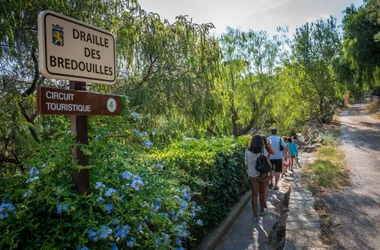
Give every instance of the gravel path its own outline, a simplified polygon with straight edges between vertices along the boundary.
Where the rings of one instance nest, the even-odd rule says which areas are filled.
[[[330,215],[334,219],[335,233],[335,243],[332,249],[380,249],[380,120],[376,120],[365,112],[365,104],[356,104],[347,110],[341,113],[340,120],[342,122],[343,134],[341,138],[342,142],[341,148],[345,151],[348,167],[351,171],[350,176],[350,185],[343,191],[322,197],[327,201],[330,211]]]
[[[291,179],[287,178],[280,179],[279,186],[280,190],[276,191],[271,189],[267,200],[268,212],[264,217],[259,217],[259,222],[253,222],[253,210],[250,200],[242,212],[223,238],[215,250],[271,250],[273,249],[268,242],[268,236],[273,225],[277,221],[278,215],[276,210],[282,207],[284,195],[291,185]],[[259,201],[258,203],[258,214],[260,215]]]

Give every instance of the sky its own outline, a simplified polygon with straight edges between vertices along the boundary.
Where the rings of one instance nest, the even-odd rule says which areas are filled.
[[[294,33],[296,27],[299,27],[305,23],[314,21],[321,18],[323,19],[327,18],[331,15],[337,18],[339,23],[341,22],[343,15],[342,11],[347,7],[353,4],[357,7],[363,3],[363,0],[139,0],[141,7],[147,11],[158,13],[161,17],[173,22],[178,14],[187,15],[193,18],[193,22],[198,23],[213,23],[216,29],[210,33],[215,35],[219,35],[225,31],[227,26],[235,28],[240,28],[245,31],[251,29],[255,31],[260,30],[265,30],[270,34],[274,34],[278,26],[288,26],[290,36]]]

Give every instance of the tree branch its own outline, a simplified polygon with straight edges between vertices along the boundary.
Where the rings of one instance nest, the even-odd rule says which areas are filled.
[[[36,89],[37,84],[40,78],[39,73],[38,61],[35,53],[35,49],[33,48],[31,52],[31,56],[33,61],[34,67],[34,77],[32,83],[29,87],[22,95],[24,97],[31,95]]]
[[[156,73],[154,72],[152,72],[153,66],[155,62],[156,62],[159,57],[157,55],[152,61],[152,58],[151,58],[149,67],[147,73],[143,78],[137,85],[137,87],[141,87],[142,84],[148,80],[149,80],[150,77],[152,73]]]
[[[235,136],[239,136],[247,134],[249,131],[254,125],[254,123],[255,123],[253,119],[249,122],[250,123],[238,131],[236,131]]]

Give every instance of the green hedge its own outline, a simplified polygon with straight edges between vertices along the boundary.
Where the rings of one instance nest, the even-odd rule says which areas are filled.
[[[90,157],[90,192],[84,195],[79,195],[74,191],[71,183],[72,173],[77,166],[71,162],[71,150],[73,146],[73,139],[69,134],[51,142],[46,142],[35,149],[34,158],[24,161],[24,172],[18,167],[9,166],[0,170],[0,249],[129,249],[133,244],[133,249],[190,249],[205,232],[223,218],[231,207],[247,189],[246,172],[243,162],[243,153],[247,139],[232,139],[186,140],[172,145],[165,149],[155,152],[147,150],[148,134],[130,131],[130,136],[142,141],[141,146],[131,146],[106,136],[108,132],[101,136],[94,137],[85,151]]]
[[[201,206],[202,210],[197,216],[203,221],[205,227],[195,227],[192,231],[195,238],[200,239],[210,229],[216,226],[226,215],[232,207],[249,188],[247,178],[246,167],[244,163],[244,151],[248,142],[248,138],[241,137],[237,139],[232,138],[206,139],[194,140],[196,139],[188,139],[184,141],[175,143],[163,150],[157,151],[147,155],[151,160],[164,165],[167,172],[171,173],[172,177],[184,185],[189,186],[194,193],[194,198],[197,204]]]

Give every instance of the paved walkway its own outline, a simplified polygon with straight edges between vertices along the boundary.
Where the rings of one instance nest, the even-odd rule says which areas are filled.
[[[380,249],[380,146],[380,120],[376,120],[365,112],[365,104],[356,104],[347,110],[341,113],[340,120],[343,126],[342,146],[340,147],[345,151],[349,170],[351,170],[350,177],[350,185],[343,191],[328,195],[323,196],[330,208],[331,217],[335,219],[334,223],[335,229],[335,236],[336,242],[333,247],[335,249],[364,249]]]
[[[281,203],[283,202],[284,195],[289,188],[291,181],[292,180],[282,179],[279,183],[279,191],[270,190],[267,206],[268,210],[267,214],[263,217],[259,217],[259,222],[253,222],[253,212],[251,202],[249,202],[233,225],[228,231],[216,249],[219,250],[242,250],[246,249],[250,250],[257,249],[262,249],[267,250],[272,249],[267,242],[267,238],[269,233],[277,219],[278,215],[275,208]],[[258,201],[258,211],[260,215],[260,207]]]

